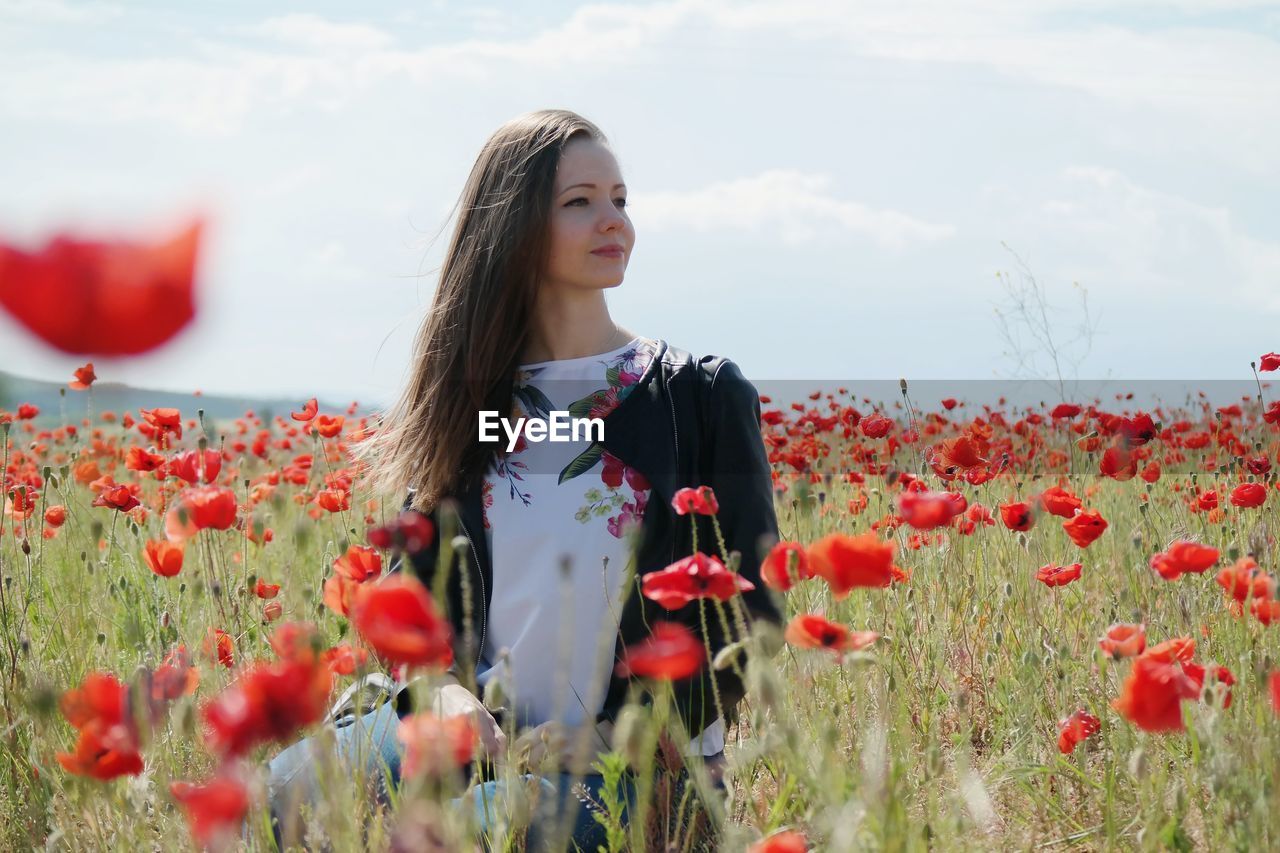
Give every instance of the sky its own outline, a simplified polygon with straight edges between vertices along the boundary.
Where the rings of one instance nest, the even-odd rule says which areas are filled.
[[[34,250],[58,231],[145,238],[172,233],[197,212],[206,215],[197,322],[163,350],[140,360],[95,361],[99,378],[170,390],[390,402],[405,379],[413,336],[433,296],[453,206],[483,142],[506,120],[536,108],[571,108],[603,128],[621,165],[637,239],[624,282],[607,297],[619,325],[700,354],[730,356],[751,380],[987,380],[1054,373],[1045,349],[1017,318],[1010,290],[1038,283],[1066,374],[1121,381],[1248,379],[1250,359],[1280,348],[1280,10],[1278,2],[1070,0],[807,0],[615,2],[134,3],[0,0],[0,240]],[[63,382],[83,360],[53,353],[0,315],[0,371]]]

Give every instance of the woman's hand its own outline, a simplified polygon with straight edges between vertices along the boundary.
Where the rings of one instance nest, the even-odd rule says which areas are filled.
[[[524,731],[517,739],[514,751],[518,761],[527,765],[530,770],[537,772],[547,766],[559,771],[585,773],[590,771],[590,765],[597,760],[598,754],[612,749],[613,724],[608,721],[596,724],[585,724],[577,730],[571,730],[558,721],[550,721]]]
[[[465,715],[470,717],[478,733],[480,745],[483,753],[492,760],[496,760],[505,753],[507,739],[494,717],[478,698],[456,681],[439,687],[431,704],[432,710],[437,716],[446,717]]]

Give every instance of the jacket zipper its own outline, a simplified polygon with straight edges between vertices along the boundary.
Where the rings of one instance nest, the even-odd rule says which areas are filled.
[[[672,420],[673,436],[675,451],[675,468],[678,476],[680,471],[679,464],[679,455],[678,432],[674,404],[668,383],[664,379],[663,383],[668,399],[670,407]],[[672,542],[671,557],[668,564],[670,565],[676,561],[676,554],[678,537],[672,536]],[[661,377],[661,363],[658,368]]]
[[[481,593],[480,605],[481,619],[481,633],[478,647],[476,665],[477,669],[481,665],[487,625],[487,597],[483,577],[483,573],[473,541],[463,520],[459,513],[459,522],[468,541],[473,555],[473,563],[480,581]]]

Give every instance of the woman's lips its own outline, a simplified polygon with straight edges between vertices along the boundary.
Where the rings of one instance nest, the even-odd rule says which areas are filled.
[[[613,258],[620,258],[624,256],[624,252],[619,249],[613,249],[609,250],[596,250],[591,253],[602,257]]]

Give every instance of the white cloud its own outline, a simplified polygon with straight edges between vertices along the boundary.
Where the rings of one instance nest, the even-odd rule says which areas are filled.
[[[1062,170],[1060,187],[1040,205],[1040,214],[1025,224],[1029,232],[1052,236],[1059,269],[1070,263],[1072,275],[1095,292],[1117,296],[1121,290],[1143,298],[1161,298],[1185,305],[1202,299],[1235,304],[1241,313],[1280,312],[1280,243],[1264,240],[1244,232],[1227,208],[1206,205],[1173,193],[1144,187],[1115,169],[1080,165]]]
[[[365,50],[375,50],[390,45],[393,40],[389,34],[373,26],[357,23],[336,23],[315,15],[299,13],[270,18],[256,25],[236,29],[239,33],[275,39],[288,44],[322,50],[342,49]]]
[[[790,247],[824,238],[837,239],[850,234],[868,238],[884,248],[899,250],[913,243],[932,241],[954,236],[955,226],[928,222],[898,211],[873,208],[858,202],[834,197],[827,191],[830,176],[785,169],[771,169],[752,177],[719,182],[694,190],[645,193],[635,202],[634,217],[648,226],[669,230],[690,228],[703,232],[730,232],[747,229],[779,238]]]

